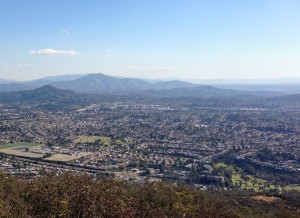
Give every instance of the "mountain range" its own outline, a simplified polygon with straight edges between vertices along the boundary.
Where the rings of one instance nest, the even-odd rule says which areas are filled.
[[[141,99],[145,100],[147,99],[168,101],[166,97],[172,101],[177,100],[181,101],[186,99],[186,96],[190,98],[191,102],[197,102],[197,104],[205,106],[222,107],[238,106],[271,107],[277,106],[291,108],[299,108],[300,102],[300,94],[288,95],[276,97],[264,97],[264,98],[247,95],[247,93],[241,92],[234,90],[223,90],[207,86],[188,88],[180,88],[165,90],[148,90],[142,91],[139,95],[135,92],[126,94],[132,94],[124,97],[117,95],[113,95],[117,93],[111,93],[103,95],[78,93],[70,90],[64,90],[56,88],[50,85],[46,85],[36,89],[8,92],[0,92],[0,104],[7,103],[16,105],[21,104],[29,104],[35,107],[50,110],[61,110],[72,109],[73,106],[82,106],[94,104],[98,102],[109,101],[112,99]],[[196,97],[193,101],[191,98]]]
[[[130,93],[141,94],[147,96],[180,97],[194,97],[209,98],[232,97],[242,98],[261,97],[275,97],[285,95],[286,93],[277,91],[265,90],[260,91],[255,89],[248,89],[244,90],[233,89],[228,86],[224,87],[217,87],[197,84],[175,80],[169,81],[149,81],[141,79],[131,78],[123,78],[110,76],[99,73],[86,75],[79,74],[56,76],[45,77],[41,79],[23,82],[7,82],[9,81],[2,82],[0,81],[0,92],[6,92],[28,90],[36,89],[45,86],[50,85],[58,89],[69,90],[80,93],[89,94],[99,94],[114,93],[121,94]]]
[[[120,91],[131,90],[144,90],[149,89],[153,86],[155,89],[159,89],[160,83],[163,89],[167,88],[167,86],[175,86],[164,82],[152,83],[141,79],[127,78],[120,78],[97,73],[98,74],[80,75],[69,75],[57,76],[45,77],[41,79],[23,82],[13,82],[9,83],[6,81],[2,83],[0,79],[0,91],[15,91],[33,89],[41,87],[45,85],[50,85],[57,88],[71,90],[81,93],[93,93],[100,94],[108,92]],[[179,86],[181,87],[184,82],[177,81],[175,87]],[[186,83],[187,85],[191,85],[190,83]]]

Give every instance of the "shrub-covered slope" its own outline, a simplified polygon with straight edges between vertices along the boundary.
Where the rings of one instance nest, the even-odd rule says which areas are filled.
[[[1,173],[0,176],[0,217],[86,217],[90,218],[95,217],[156,217],[217,217],[221,218],[232,217],[239,217],[239,207],[234,208],[227,205],[226,201],[221,204],[207,199],[202,192],[161,182],[141,184],[130,184],[106,179],[94,181],[90,176],[82,176],[64,175],[55,177],[49,176],[42,177],[31,181],[25,181],[19,180]],[[253,213],[250,217],[271,217],[272,214],[262,213]]]

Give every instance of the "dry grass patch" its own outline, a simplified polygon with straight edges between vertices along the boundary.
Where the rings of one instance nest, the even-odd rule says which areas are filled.
[[[250,197],[252,198],[252,199],[265,202],[270,203],[272,203],[276,201],[280,200],[280,198],[272,196],[271,197],[267,196],[259,195],[257,196]]]

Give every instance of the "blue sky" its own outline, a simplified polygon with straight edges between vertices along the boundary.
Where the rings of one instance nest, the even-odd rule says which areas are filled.
[[[33,79],[51,75],[103,72],[108,75],[146,78],[164,78],[175,77],[185,79],[248,78],[265,78],[300,77],[300,0],[161,0],[15,0],[0,0],[0,78],[23,80]]]

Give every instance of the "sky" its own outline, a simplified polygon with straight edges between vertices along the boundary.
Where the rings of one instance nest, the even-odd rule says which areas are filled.
[[[30,80],[52,75],[100,73],[117,76],[156,79],[161,78],[204,79],[234,79],[300,77],[300,0],[161,0],[18,0],[0,0],[0,78],[19,80]]]

